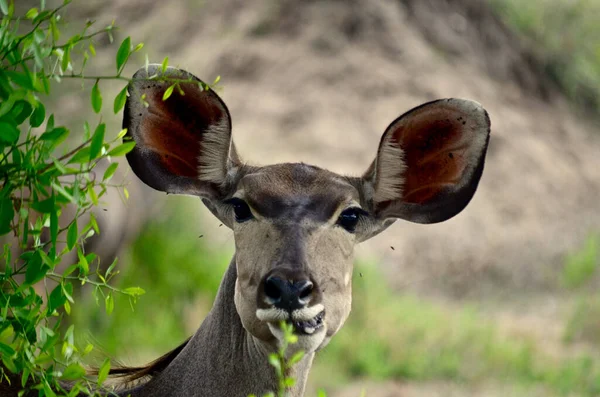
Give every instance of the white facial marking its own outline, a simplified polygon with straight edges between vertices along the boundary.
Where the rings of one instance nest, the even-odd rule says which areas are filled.
[[[292,312],[292,319],[296,321],[308,321],[313,319],[324,310],[324,306],[322,304],[318,304],[311,307],[301,308],[303,309],[297,309]]]
[[[287,320],[289,317],[289,313],[285,310],[273,307],[268,309],[257,309],[256,314],[257,318],[261,321],[269,322],[273,322]]]

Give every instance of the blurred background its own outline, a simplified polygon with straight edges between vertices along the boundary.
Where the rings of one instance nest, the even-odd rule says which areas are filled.
[[[143,44],[150,61],[160,63],[163,58],[209,82],[221,75],[219,92],[232,113],[235,141],[245,161],[258,164],[300,160],[342,173],[361,174],[374,158],[380,135],[392,120],[413,106],[441,97],[465,97],[482,103],[492,118],[492,134],[486,167],[478,192],[466,210],[452,220],[436,225],[415,225],[399,221],[384,233],[358,247],[352,313],[346,325],[315,361],[307,396],[322,388],[331,396],[447,396],[600,396],[600,200],[600,0],[324,0],[300,1],[282,0],[185,0],[174,2],[139,0],[87,0],[69,6],[69,20],[95,19],[101,25],[116,21],[115,43],[98,42],[93,74],[115,69],[113,55],[103,58],[102,46],[116,46],[127,36]],[[115,192],[99,212],[102,234],[92,243],[106,266],[118,255],[120,274],[117,285],[137,285],[148,291],[132,309],[125,297],[110,316],[91,298],[78,300],[71,317],[108,354],[129,365],[144,363],[171,349],[195,331],[210,308],[221,277],[234,250],[231,232],[210,215],[197,198],[166,196],[141,185],[130,171],[121,175],[129,184],[130,199],[125,205]],[[55,94],[54,110],[70,119],[60,121],[74,128],[91,116],[84,113],[89,96],[74,83],[74,89]],[[114,135],[120,130],[121,117],[107,112],[104,117]],[[145,62],[141,54],[125,74],[130,75]],[[120,86],[104,94],[114,98]]]

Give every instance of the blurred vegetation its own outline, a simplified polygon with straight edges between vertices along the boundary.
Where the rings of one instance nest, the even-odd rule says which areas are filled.
[[[589,236],[580,249],[566,256],[562,276],[563,285],[572,290],[578,295],[573,305],[572,312],[567,320],[563,335],[565,343],[573,343],[582,342],[600,346],[600,295],[597,290],[598,281],[597,270],[600,264],[600,234],[594,233]]]
[[[171,350],[191,335],[186,330],[199,328],[200,322],[211,307],[223,274],[231,258],[232,252],[210,249],[205,239],[182,225],[189,225],[192,219],[200,221],[199,209],[202,205],[200,200],[192,200],[188,197],[170,196],[167,208],[149,223],[121,257],[120,261],[124,264],[117,286],[134,284],[153,292],[138,301],[134,308],[128,305],[126,298],[115,296],[116,309],[110,317],[98,310],[94,299],[89,298],[74,310],[75,323],[89,327],[90,333],[108,353],[114,355],[121,352],[147,351],[149,347],[161,351]],[[197,324],[189,325],[185,323],[191,311],[199,313]]]
[[[454,307],[447,304],[419,299],[410,295],[396,295],[382,283],[383,277],[372,267],[364,264],[359,266],[354,278],[354,290],[353,311],[348,322],[316,361],[317,368],[313,371],[317,384],[327,386],[344,383],[351,377],[365,377],[378,379],[447,380],[472,384],[486,381],[530,387],[544,386],[560,395],[578,395],[592,396],[600,394],[600,360],[592,354],[575,356],[563,359],[556,358],[533,338],[502,335],[498,323],[487,318],[479,308],[466,306]]]
[[[542,57],[547,74],[555,81],[574,103],[596,113],[600,112],[600,0],[532,0],[528,1],[514,0],[490,0],[491,4],[508,24],[522,34],[523,38],[532,42],[533,47],[538,49],[538,55]]]
[[[569,288],[576,288],[588,283],[593,277],[600,262],[600,235],[596,234],[591,234],[586,241],[581,249],[567,255],[562,274],[562,281],[565,286]]]
[[[563,336],[565,343],[585,342],[597,345],[600,345],[600,295],[587,295],[579,298],[574,306],[573,312],[567,321]]]

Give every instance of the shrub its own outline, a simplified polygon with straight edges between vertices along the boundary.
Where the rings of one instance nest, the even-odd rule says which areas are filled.
[[[79,33],[66,38],[63,34],[64,26],[61,16],[70,1],[66,0],[57,8],[47,9],[43,0],[38,8],[31,8],[22,15],[16,12],[14,1],[0,0],[1,23],[0,28],[0,147],[0,234],[5,240],[0,267],[0,349],[2,364],[0,368],[0,390],[34,389],[41,397],[67,393],[61,386],[65,381],[74,382],[69,396],[81,392],[93,394],[91,382],[101,385],[111,367],[108,359],[101,365],[97,379],[87,378],[81,359],[94,349],[90,344],[79,349],[74,343],[75,329],[63,325],[75,301],[73,287],[75,283],[92,285],[91,291],[97,299],[102,301],[108,314],[113,310],[115,293],[123,293],[133,300],[145,291],[135,287],[116,289],[109,284],[115,273],[115,262],[100,272],[98,256],[92,252],[86,252],[83,243],[89,238],[100,231],[91,209],[98,204],[111,184],[111,178],[119,165],[113,159],[133,149],[133,142],[120,143],[126,131],[122,131],[113,139],[107,139],[106,125],[98,115],[97,122],[85,124],[73,130],[61,124],[62,115],[47,114],[48,94],[66,79],[79,79],[84,86],[91,86],[90,106],[99,115],[103,107],[101,85],[104,80],[126,80],[120,75],[131,54],[141,49],[142,45],[132,46],[129,37],[122,42],[116,54],[116,71],[115,75],[90,77],[83,72],[95,53],[94,40],[101,35],[108,35],[112,40],[113,25],[94,30],[94,24],[87,21]],[[112,108],[116,114],[123,108],[126,98],[126,87],[115,97]],[[101,160],[110,163],[105,171],[97,176],[94,169]],[[61,264],[71,251],[77,254],[74,263]],[[83,214],[90,214],[87,222],[80,222]],[[121,188],[125,198],[128,190]]]

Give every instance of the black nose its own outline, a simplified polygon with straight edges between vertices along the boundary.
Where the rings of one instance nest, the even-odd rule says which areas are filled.
[[[292,311],[307,306],[311,299],[311,295],[313,290],[313,283],[308,279],[296,281],[289,281],[276,276],[271,276],[266,279],[264,283],[264,290],[265,294],[275,307],[288,311]]]

